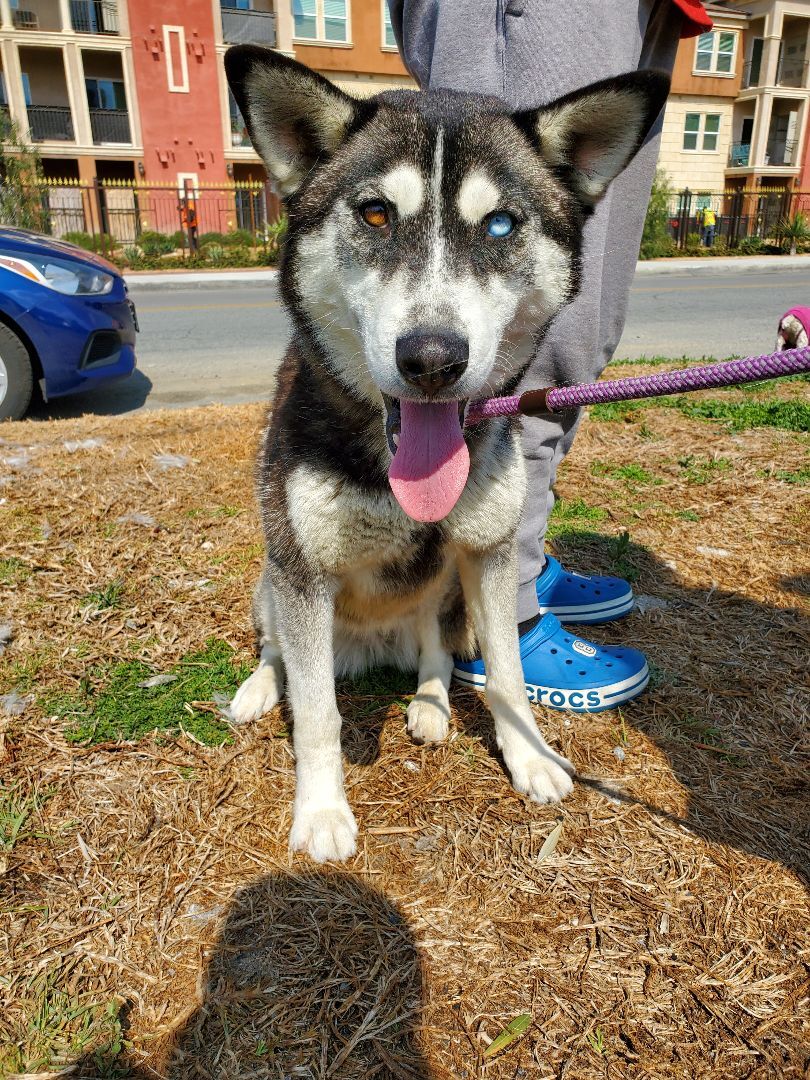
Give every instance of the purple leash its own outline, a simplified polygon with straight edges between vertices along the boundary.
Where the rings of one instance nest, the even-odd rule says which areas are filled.
[[[770,354],[655,374],[567,386],[530,390],[516,396],[487,399],[469,404],[466,417],[467,424],[501,416],[524,415],[530,416],[593,404],[654,397],[792,375],[810,371],[810,346]]]

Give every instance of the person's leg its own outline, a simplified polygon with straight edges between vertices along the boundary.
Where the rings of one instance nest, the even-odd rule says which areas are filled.
[[[672,0],[614,0],[607,5],[598,0],[549,0],[535,4],[512,0],[391,0],[392,21],[404,61],[422,88],[448,88],[498,95],[514,108],[533,108],[589,83],[644,66],[672,70],[682,19]],[[610,358],[621,336],[660,139],[660,122],[641,151],[611,187],[586,227],[581,295],[553,321],[520,389],[595,380]],[[540,612],[534,583],[544,567],[544,542],[547,519],[554,502],[551,489],[557,466],[572,444],[579,416],[570,413],[562,417],[535,418],[524,421],[524,442],[529,494],[519,535],[519,619],[524,622]]]

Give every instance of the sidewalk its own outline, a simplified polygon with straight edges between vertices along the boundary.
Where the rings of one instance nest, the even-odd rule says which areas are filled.
[[[255,268],[257,269],[176,271],[142,271],[126,272],[125,277],[128,287],[134,291],[163,291],[175,289],[230,287],[243,287],[251,285],[273,285],[277,279],[278,271],[274,268]]]
[[[689,274],[714,273],[729,269],[739,272],[770,272],[804,270],[810,271],[810,254],[791,256],[730,256],[678,257],[641,261],[637,263],[636,273],[640,275],[647,274]]]
[[[235,287],[274,285],[279,272],[274,268],[257,268],[256,269],[197,271],[138,271],[125,274],[127,283],[131,290],[140,292],[158,290],[163,291],[173,289]],[[794,256],[682,257],[643,261],[637,263],[637,275],[662,274],[710,274],[732,269],[738,272],[770,272],[810,270],[810,255]]]

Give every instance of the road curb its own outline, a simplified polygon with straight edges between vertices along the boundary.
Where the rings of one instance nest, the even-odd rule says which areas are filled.
[[[810,270],[810,255],[791,256],[713,257],[678,258],[638,261],[636,271],[637,276],[683,274],[696,275],[720,273],[729,269],[741,272],[775,273],[786,270]],[[206,271],[131,272],[125,275],[128,287],[133,292],[160,291],[191,288],[216,289],[235,287],[273,285],[277,282],[278,270],[274,268],[252,270]]]
[[[687,258],[673,258],[639,261],[635,270],[639,276],[650,275],[718,273],[730,269],[740,272],[778,272],[786,270],[810,270],[810,255],[802,255],[786,256],[710,256]]]
[[[217,289],[233,287],[272,285],[276,282],[279,272],[275,269],[262,269],[258,270],[165,272],[135,272],[126,274],[125,279],[130,292],[161,291],[195,288],[208,289]]]

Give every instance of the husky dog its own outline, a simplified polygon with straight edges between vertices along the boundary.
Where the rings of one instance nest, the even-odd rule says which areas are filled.
[[[294,327],[260,453],[258,486],[268,554],[253,602],[261,661],[231,702],[236,721],[253,721],[277,704],[286,685],[292,712],[297,781],[290,845],[318,861],[343,860],[354,854],[357,827],[344,790],[335,677],[386,662],[418,673],[416,693],[407,710],[408,732],[420,743],[437,743],[447,736],[452,655],[482,654],[498,744],[515,789],[538,803],[556,802],[571,791],[574,767],[548,746],[536,727],[522,676],[516,617],[516,534],[526,488],[518,422],[507,418],[463,428],[468,400],[513,392],[551,318],[578,292],[581,232],[588,213],[640,146],[664,104],[669,79],[652,71],[607,80],[536,110],[511,114],[499,100],[447,91],[395,91],[356,101],[312,71],[276,52],[240,45],[225,55],[228,78],[253,140],[286,203],[290,220],[279,284]]]

